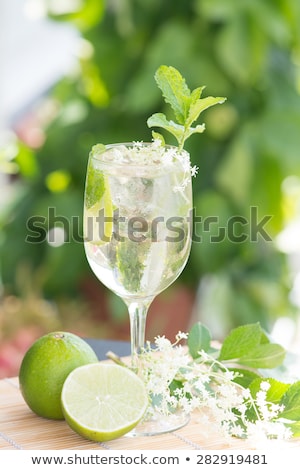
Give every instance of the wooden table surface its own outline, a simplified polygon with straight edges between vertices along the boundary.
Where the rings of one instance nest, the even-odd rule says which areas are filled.
[[[157,436],[145,437],[124,437],[103,443],[92,442],[81,437],[71,430],[65,421],[48,420],[37,416],[30,410],[24,401],[19,389],[18,378],[14,377],[0,380],[0,450],[32,449],[37,450],[89,449],[108,450],[211,450],[229,449],[252,450],[258,447],[242,440],[233,438],[228,439],[221,435],[217,435],[213,427],[201,425],[198,413],[192,415],[189,423],[184,427],[173,432]],[[300,448],[300,440],[294,440],[286,445]]]

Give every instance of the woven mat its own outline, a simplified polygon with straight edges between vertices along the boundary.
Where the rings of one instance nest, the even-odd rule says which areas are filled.
[[[78,435],[71,430],[65,421],[57,421],[40,418],[31,412],[25,403],[20,392],[17,378],[8,378],[0,381],[0,450],[28,449],[37,450],[49,449],[53,450],[66,449],[131,450],[193,450],[234,449],[239,450],[256,449],[239,439],[226,439],[221,435],[217,435],[206,426],[199,424],[199,415],[195,414],[191,417],[189,424],[177,431],[157,436],[145,437],[124,437],[103,443],[98,443],[87,440]],[[293,445],[300,446],[300,441],[294,441]]]

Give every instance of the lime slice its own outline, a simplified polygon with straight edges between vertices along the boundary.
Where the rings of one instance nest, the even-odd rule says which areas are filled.
[[[114,364],[97,363],[79,367],[70,373],[63,386],[61,398],[63,411],[66,421],[73,430],[87,439],[98,441],[105,441],[117,438],[125,434],[135,427],[142,418],[148,406],[148,396],[143,381],[133,372],[125,367]]]
[[[90,167],[88,171],[85,194],[85,209],[84,226],[85,238],[86,240],[96,244],[101,244],[110,241],[113,231],[113,207],[110,190],[108,179],[100,170]]]
[[[102,171],[94,167],[91,163],[88,168],[86,183],[85,194],[85,204],[88,209],[95,205],[98,201],[102,199],[105,191],[105,179]]]

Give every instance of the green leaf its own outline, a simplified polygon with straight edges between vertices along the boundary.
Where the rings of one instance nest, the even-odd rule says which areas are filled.
[[[225,338],[220,351],[219,360],[227,360],[240,358],[248,354],[249,350],[253,349],[259,345],[261,336],[261,328],[258,322],[254,324],[243,325],[232,330],[226,338]]]
[[[266,397],[267,401],[272,403],[279,404],[283,396],[287,391],[290,387],[290,384],[284,383],[272,378],[256,378],[249,386],[252,397],[255,398],[257,394],[261,389],[261,384],[264,382],[269,382],[270,386],[266,393]]]
[[[178,70],[173,67],[163,65],[158,68],[155,74],[155,79],[159,88],[161,89],[163,95],[166,102],[170,104],[175,114],[178,123],[184,125],[188,114],[190,103],[190,99],[191,93],[184,79]]]
[[[155,114],[148,119],[147,123],[149,127],[157,126],[163,128],[171,133],[176,137],[180,151],[183,147],[185,142],[192,134],[201,133],[206,129],[203,123],[195,127],[191,127],[194,122],[199,116],[201,112],[213,105],[224,102],[226,98],[220,98],[208,97],[201,100],[201,95],[204,87],[198,87],[191,92],[187,85],[185,80],[176,68],[163,65],[156,70],[155,79],[159,88],[161,89],[165,101],[170,104],[175,114],[176,122],[168,121],[165,115],[160,113]]]
[[[184,134],[184,127],[175,123],[172,121],[168,121],[166,117],[163,113],[154,113],[149,119],[148,117],[147,123],[149,127],[160,127],[166,130],[174,135],[178,142],[178,144],[181,140]]]
[[[288,419],[298,421],[300,421],[300,380],[291,385],[282,398],[280,404],[284,405],[284,410],[279,416]]]
[[[279,344],[271,344],[265,333],[261,328],[259,323],[254,324],[244,325],[234,329],[225,339],[220,351],[219,360],[224,361],[231,361],[254,368],[273,368],[279,366],[283,361],[285,357],[285,350]]]
[[[261,377],[255,372],[250,370],[237,368],[231,368],[229,369],[233,372],[238,373],[238,376],[233,379],[233,383],[234,382],[240,385],[245,388],[248,388],[251,383],[256,379],[258,379]]]
[[[250,367],[257,368],[265,368],[269,369],[274,368],[280,365],[283,361],[285,357],[286,352],[281,346],[277,344],[273,344],[269,343],[269,344],[260,345],[256,347],[253,351],[249,351],[249,354],[244,356],[239,359],[239,363]]]
[[[197,102],[201,97],[202,93],[202,92],[205,88],[205,86],[200,86],[202,87],[198,87],[191,92],[190,106]]]
[[[207,352],[210,348],[211,336],[210,332],[207,327],[206,327],[200,322],[196,322],[198,323],[194,324],[189,333],[187,341],[189,352],[194,360],[199,356],[199,351],[203,350]]]
[[[300,437],[300,421],[296,421],[298,422],[288,423],[286,423],[285,426],[289,428],[292,432],[293,433],[293,437]]]
[[[193,103],[191,103],[191,104],[186,122],[186,126],[190,127],[193,122],[197,120],[201,112],[202,112],[210,107],[215,105],[218,104],[222,104],[227,99],[220,97],[212,97],[211,96],[201,99],[199,99]]]
[[[159,140],[161,141],[161,145],[163,146],[165,145],[165,141],[163,136],[159,133],[154,131],[152,131],[152,136],[154,140]]]
[[[187,138],[196,133],[203,133],[205,129],[205,124],[201,124],[194,127],[188,127],[184,133],[184,140],[187,140]]]
[[[261,389],[261,382],[267,382],[270,384],[270,388],[266,392],[266,401],[270,403],[278,404],[281,398],[287,389],[288,389],[289,385],[278,381],[274,379],[266,378],[256,378],[249,386],[250,392],[254,400],[256,399],[256,395]],[[249,406],[251,407],[247,409],[246,416],[249,421],[255,422],[258,418],[257,410],[253,406]]]

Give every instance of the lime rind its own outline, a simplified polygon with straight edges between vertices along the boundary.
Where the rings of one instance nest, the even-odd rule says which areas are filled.
[[[98,363],[90,367],[79,367],[69,375],[64,384],[61,397],[63,410],[66,421],[73,430],[85,438],[96,441],[105,441],[115,439],[125,434],[134,428],[143,417],[148,407],[148,396],[143,382],[135,373],[119,365]]]
[[[88,363],[97,363],[98,359],[93,349],[81,338],[71,333],[58,331],[59,332],[52,332],[37,339],[27,351],[22,360],[19,373],[19,380],[20,390],[25,401],[30,409],[39,416],[50,419],[62,420],[64,417],[61,405],[61,393],[64,381],[71,371],[78,367]]]
[[[91,164],[90,165],[87,174],[86,182],[85,195],[85,205],[88,209],[95,205],[99,201],[101,200],[105,192],[105,182],[103,172],[96,168]]]
[[[84,225],[85,239],[95,244],[101,245],[111,240],[113,232],[113,211],[114,211],[108,178],[108,177],[98,170],[91,166],[89,169],[87,178],[85,200],[85,218]]]

